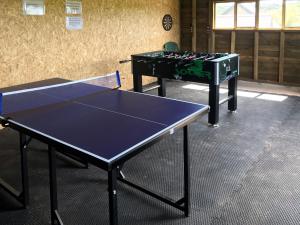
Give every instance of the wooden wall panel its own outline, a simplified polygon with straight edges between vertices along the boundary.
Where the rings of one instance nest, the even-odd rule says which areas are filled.
[[[292,33],[286,33],[285,36],[285,53],[284,68],[284,72],[283,81],[294,85],[296,84],[300,85],[300,32],[298,33],[290,32]]]
[[[181,20],[181,33],[180,31],[181,37],[181,45],[180,43],[181,50],[186,51],[191,51],[192,49],[192,29],[191,31],[192,23],[192,0],[183,0],[185,1],[181,1],[181,11],[180,16]]]
[[[209,0],[197,0],[197,52],[208,52],[208,41],[209,35],[207,29],[207,28],[209,24],[209,9],[208,11],[209,4]]]
[[[241,58],[240,65],[240,79],[252,80],[255,78],[260,81],[265,81],[277,83],[282,83],[296,85],[300,85],[300,31],[295,30],[291,31],[267,30],[235,30],[235,35],[230,36],[231,31],[221,30],[217,30],[209,34],[207,30],[213,15],[209,16],[209,6],[213,2],[208,0],[197,0],[197,51],[204,51],[215,47],[215,52],[230,52],[230,50],[240,54]],[[192,42],[192,35],[190,31],[192,7],[191,0],[181,1],[184,8],[181,9],[186,18],[182,18],[185,24],[183,28],[185,32],[181,32],[181,39],[187,49],[191,50]],[[227,0],[217,0],[226,2]],[[190,13],[190,16],[185,14]]]
[[[259,32],[259,43],[258,72],[258,79],[261,80],[272,81],[277,82],[279,78],[279,57],[280,51],[279,53],[280,47],[280,32]]]
[[[46,16],[23,16],[21,0],[0,0],[0,7],[0,87],[16,85],[56,77],[71,79],[78,79],[112,72],[117,69],[121,71],[123,88],[132,88],[131,64],[119,65],[118,60],[130,58],[131,54],[162,49],[164,43],[170,41],[180,42],[180,0],[165,0],[161,1],[153,0],[142,1],[138,0],[118,0],[114,1],[108,0],[82,0],[84,27],[81,31],[68,31],[65,27],[66,16],[65,11],[65,0],[46,0]],[[162,19],[165,14],[171,14],[174,21],[173,29],[168,32],[162,28]],[[154,80],[147,78],[149,82]]]
[[[231,32],[229,31],[217,31],[219,32],[215,32],[215,52],[226,53],[231,51]]]
[[[254,43],[254,34],[253,32],[243,31],[237,31],[236,34],[236,45],[235,52],[239,54],[240,54],[240,76],[243,80],[243,78],[248,79],[253,79],[253,63]]]

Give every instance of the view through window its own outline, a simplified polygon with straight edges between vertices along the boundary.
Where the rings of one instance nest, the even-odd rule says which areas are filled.
[[[295,27],[300,27],[300,0],[286,0],[286,11],[285,26],[288,27],[294,28]]]
[[[229,2],[227,3],[217,3],[216,6],[215,25],[216,28],[234,28],[234,2]]]
[[[255,2],[249,2],[245,3],[238,3],[237,6],[237,27],[255,27],[255,16],[256,6]]]
[[[271,28],[269,29],[276,28],[281,28],[282,26],[282,10],[283,0],[271,0],[273,1],[267,0],[262,0],[260,1],[259,14],[259,28]]]
[[[262,29],[300,29],[300,0],[259,0],[259,12],[258,19],[259,19],[257,28]],[[256,28],[256,1],[235,1],[231,1],[221,2],[215,2],[215,20],[214,24],[216,29],[252,28]],[[283,25],[283,15],[285,15],[285,22]],[[285,3],[285,13],[283,10],[283,6]],[[236,18],[236,24],[234,23]]]

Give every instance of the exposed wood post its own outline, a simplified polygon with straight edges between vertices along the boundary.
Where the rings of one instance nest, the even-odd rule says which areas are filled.
[[[233,31],[231,33],[231,53],[234,53],[235,51],[236,34],[236,33],[237,32]],[[236,29],[237,25],[237,1],[235,1],[234,12],[234,29]]]
[[[284,70],[284,64],[285,46],[285,34],[284,30],[281,30],[280,35],[280,47],[279,64],[279,75],[278,82],[281,83],[283,82]],[[286,11],[286,0],[283,0],[283,4],[282,11],[283,9],[282,18],[282,28],[285,29]]]
[[[196,0],[192,0],[192,51],[195,52],[196,52],[197,48],[197,5]]]
[[[254,39],[254,80],[258,80],[258,60],[259,44],[259,32],[257,31],[255,31],[254,36],[255,34]]]
[[[234,53],[235,52],[236,38],[236,33],[237,32],[233,31],[231,33],[231,53]]]
[[[254,34],[254,56],[253,58],[254,62],[253,67],[254,65],[253,72],[254,80],[258,80],[258,62],[259,58],[258,54],[259,50],[259,30],[258,32],[259,24],[259,0],[256,0],[256,7],[255,24],[255,28],[256,30]]]
[[[284,70],[284,63],[285,47],[285,32],[283,31],[281,31],[280,36],[280,48],[279,65],[279,80],[278,78],[279,83],[282,83],[283,82]]]
[[[212,38],[211,45],[211,52],[214,53],[215,51],[215,32],[213,31],[211,35],[211,40]]]
[[[256,7],[255,22],[255,29],[258,29],[259,27],[259,9],[260,9],[259,5],[260,1],[258,0],[256,0]]]
[[[238,28],[237,27],[237,0],[235,0],[234,9],[234,29]]]
[[[282,11],[282,29],[285,29],[285,25],[286,15],[286,0],[283,0]]]
[[[215,6],[214,1],[209,1],[209,26],[210,32],[209,30],[208,47],[208,52],[214,52],[215,50],[215,37],[214,28],[214,24],[215,18],[214,20],[215,15],[214,11]]]

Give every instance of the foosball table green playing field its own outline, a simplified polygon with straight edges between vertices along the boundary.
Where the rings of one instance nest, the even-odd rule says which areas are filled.
[[[239,54],[218,53],[210,54],[204,53],[182,52],[157,51],[132,55],[130,60],[121,61],[120,63],[132,61],[132,70],[134,85],[134,91],[139,92],[143,92],[142,80],[142,76],[158,77],[158,94],[161,96],[166,96],[166,90],[165,79],[178,80],[201,83],[209,84],[209,103],[210,109],[208,121],[212,126],[217,126],[219,122],[219,105],[228,102],[228,111],[236,111],[237,107],[237,78],[239,74]],[[228,82],[228,97],[220,101],[219,92],[220,84],[227,80]]]

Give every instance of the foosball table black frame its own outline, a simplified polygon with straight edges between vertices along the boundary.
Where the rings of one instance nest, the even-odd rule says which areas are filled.
[[[197,62],[197,58],[192,60],[172,59],[168,59],[161,57],[153,57],[153,55],[166,54],[171,52],[156,51],[147,53],[132,55],[130,60],[132,64],[133,84],[135,92],[144,92],[148,90],[143,90],[142,80],[142,76],[158,77],[158,85],[150,89],[158,88],[158,95],[164,97],[166,96],[166,79],[186,81],[209,84],[209,101],[210,111],[208,117],[208,123],[214,126],[218,126],[219,120],[219,106],[224,103],[228,102],[228,110],[234,113],[237,109],[237,81],[239,73],[239,54],[213,54],[195,53],[200,57],[206,55],[206,59],[200,61],[201,72],[199,76],[189,76],[192,74],[177,75],[182,71],[188,71],[191,64],[195,64]],[[219,94],[220,84],[226,80],[228,80],[228,97],[224,99],[220,100],[220,92]]]

